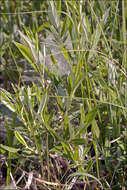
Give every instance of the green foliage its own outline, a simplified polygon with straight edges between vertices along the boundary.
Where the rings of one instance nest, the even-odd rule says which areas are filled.
[[[127,26],[126,3],[122,1],[122,16],[120,11],[121,1],[107,1],[46,1],[42,2],[22,1],[24,2],[10,0],[7,5],[7,1],[1,1],[1,22],[3,23],[0,36],[1,38],[0,44],[1,48],[0,52],[1,60],[0,71],[3,71],[4,86],[0,88],[1,106],[6,106],[9,113],[7,113],[5,107],[0,113],[1,116],[5,116],[6,120],[7,141],[0,142],[0,151],[6,158],[6,152],[8,152],[8,159],[22,158],[26,156],[32,159],[39,159],[41,166],[41,174],[44,180],[50,181],[50,156],[57,155],[65,159],[69,160],[69,169],[74,169],[73,174],[69,174],[64,183],[63,189],[67,189],[76,175],[78,182],[86,180],[89,190],[91,187],[91,178],[97,182],[96,189],[112,189],[125,188],[125,176],[124,176],[126,165],[126,147],[127,105],[127,65],[126,36]],[[11,86],[8,90],[8,81],[14,73],[15,80],[11,80]],[[47,180],[44,164],[47,160],[48,176]],[[8,160],[8,177],[11,171],[11,162]],[[10,176],[7,179],[7,185],[10,185]],[[45,188],[49,189],[52,184],[48,184]],[[61,178],[67,175],[65,172]],[[19,153],[21,150],[22,156]],[[5,13],[2,14],[3,9]]]

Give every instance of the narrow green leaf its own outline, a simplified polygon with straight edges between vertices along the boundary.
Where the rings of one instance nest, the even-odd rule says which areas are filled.
[[[47,96],[47,92],[43,96],[41,101],[40,106],[39,105],[38,114],[42,113],[46,104],[46,101],[47,101],[47,97],[49,97]],[[46,90],[47,91],[47,90]]]
[[[50,21],[51,23],[55,28],[56,29],[58,30],[60,26],[60,22],[59,19],[55,5],[54,1],[49,1],[49,13],[48,11]]]
[[[62,9],[61,4],[62,6],[61,0],[59,0],[58,2],[57,0],[56,7],[57,11],[59,11],[58,14],[59,19],[61,15],[61,7]]]
[[[83,138],[75,138],[77,139],[73,139],[69,142],[76,145],[82,145],[87,143],[87,140]]]
[[[69,122],[70,124],[69,119],[67,111],[64,117],[64,122],[63,131],[63,135],[66,141],[67,140],[70,138],[69,127]]]
[[[59,136],[60,135],[56,133],[55,130],[48,125],[46,123],[46,127],[47,129],[50,133],[55,139],[61,141],[59,142],[64,142],[64,139],[63,138]]]
[[[68,25],[68,19],[67,15],[63,22],[62,27],[61,33],[61,37],[63,37],[63,34],[64,36]]]
[[[0,148],[0,153],[5,154],[6,152],[4,149]]]
[[[90,50],[88,60],[88,62],[95,53],[95,51],[101,36],[101,31],[100,24],[97,24],[96,30],[94,32],[92,36],[92,40],[93,44],[92,42],[92,48]]]
[[[26,142],[23,137],[22,137],[18,131],[16,131],[14,132],[16,137],[20,143],[24,145],[26,147],[28,147]]]
[[[29,49],[25,46],[17,42],[14,42],[14,43],[19,50],[26,59],[32,64],[33,62],[33,58],[32,60],[33,57]]]
[[[57,98],[57,102],[61,109],[64,109],[64,105],[63,100],[65,98],[61,98],[60,96],[55,97]]]
[[[100,131],[98,126],[96,120],[93,120],[92,127],[92,135],[97,137],[98,139],[100,135]]]
[[[2,103],[6,106],[13,112],[17,111],[16,110],[15,107],[15,100],[13,99],[11,94],[4,89],[0,88],[0,98]]]
[[[16,42],[13,43],[17,43],[14,45],[18,45],[17,46],[26,59],[27,59],[32,66],[40,75],[41,72],[42,67],[43,69],[44,61],[43,56],[41,52],[41,51],[38,50],[38,53],[35,47],[36,45],[35,40],[31,35],[32,40],[25,35],[21,32],[19,30],[19,33],[21,37],[21,39],[25,45],[25,46]]]
[[[72,151],[70,147],[68,146],[70,145],[68,145],[63,142],[61,143],[63,147],[65,153],[68,158],[74,161],[74,156]]]
[[[74,88],[72,92],[72,97],[74,95],[77,89],[81,83],[85,78],[85,74],[80,74],[80,75],[76,80],[74,84]]]
[[[97,108],[96,108],[92,110],[86,115],[84,123],[84,126],[77,132],[77,136],[80,135],[84,135],[85,131],[86,133],[87,128],[93,121],[94,120],[97,113]]]
[[[100,184],[102,189],[104,189],[102,183],[99,181],[101,180],[99,180],[94,176],[90,174],[83,172],[78,172],[71,174],[70,177],[79,176],[85,177],[83,176],[88,177],[89,177],[95,180]]]
[[[21,149],[18,149],[11,147],[1,144],[0,143],[0,147],[4,149],[5,150],[10,151],[8,152],[15,153],[17,152]]]

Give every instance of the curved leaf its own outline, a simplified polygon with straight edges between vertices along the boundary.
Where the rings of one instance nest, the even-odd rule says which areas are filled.
[[[9,152],[14,153],[18,152],[20,149],[18,149],[11,147],[1,144],[0,143],[0,147]]]

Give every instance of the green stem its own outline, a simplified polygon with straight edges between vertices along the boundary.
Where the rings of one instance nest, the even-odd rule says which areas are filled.
[[[7,174],[7,178],[6,182],[7,186],[10,185],[10,179],[11,165],[11,152],[8,152],[8,161]]]
[[[122,26],[123,34],[124,50],[124,62],[123,60],[124,67],[127,73],[127,28],[126,24],[127,20],[127,2],[124,0],[122,2],[122,18],[123,22]],[[125,106],[127,109],[127,80],[126,78],[125,91]]]
[[[122,16],[123,24],[122,22],[123,35],[124,49],[124,60],[123,62],[126,73],[127,73],[127,1],[123,0],[122,3]],[[125,108],[127,108],[127,78],[125,78],[126,82],[125,83]],[[125,139],[126,148],[125,148],[127,151],[127,141]],[[127,117],[127,110],[126,112],[126,119]],[[127,133],[127,128],[126,130],[126,135]]]

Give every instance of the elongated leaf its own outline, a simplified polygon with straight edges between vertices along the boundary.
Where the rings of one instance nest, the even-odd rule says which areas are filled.
[[[79,176],[85,177],[83,176],[89,177],[96,180],[101,186],[102,189],[104,189],[102,183],[99,181],[101,180],[99,180],[94,176],[90,174],[83,172],[78,172],[71,174],[70,177]]]
[[[19,50],[26,59],[32,64],[34,60],[31,58],[33,57],[29,49],[25,46],[17,42],[14,42],[14,43]]]
[[[97,108],[94,109],[87,114],[84,122],[84,126],[77,132],[77,135],[84,135],[85,131],[86,133],[87,128],[93,121],[94,120],[97,113]]]
[[[16,45],[17,44],[19,49],[21,52],[30,63],[36,71],[40,73],[41,71],[41,66],[43,67],[44,62],[42,53],[39,50],[38,53],[35,47],[35,39],[32,39],[32,40],[25,35],[20,31],[19,32],[19,33],[21,37],[21,39],[25,45],[26,46],[21,46],[23,45],[21,43],[20,46],[18,42],[18,45],[16,41]],[[23,51],[24,50],[28,52],[22,52],[22,47],[23,47]],[[24,53],[26,54],[23,54]]]
[[[54,4],[54,1],[49,1],[49,13],[48,11],[50,21],[53,26],[58,30],[59,26],[60,28],[60,23],[56,8]]]
[[[62,25],[61,36],[62,38],[63,36],[63,34],[64,36],[67,29],[68,23],[68,17],[66,15],[66,19],[65,17],[64,21]]]
[[[64,140],[60,135],[55,132],[55,130],[48,125],[46,123],[46,127],[47,129],[50,133],[55,139],[61,141],[59,142],[64,142]]]
[[[47,91],[43,96],[38,110],[38,114],[42,113],[46,104],[47,99],[48,95],[47,97]]]
[[[93,40],[92,47],[90,50],[88,60],[90,60],[90,59],[95,53],[95,51],[101,36],[101,29],[99,24],[97,24],[96,30],[94,32],[92,38],[93,39],[92,42]]]
[[[100,135],[100,131],[96,121],[95,119],[92,124],[92,135],[97,137],[98,139]]]
[[[83,138],[75,138],[77,139],[73,139],[69,142],[76,145],[82,145],[87,143],[87,140]]]
[[[4,149],[0,148],[0,153],[5,154],[6,152]]]
[[[92,41],[93,41],[91,50],[90,51],[89,55],[88,60],[95,54],[95,51],[97,48],[98,43],[100,39],[102,32],[105,39],[106,40],[103,30],[104,25],[106,24],[107,18],[109,14],[110,8],[108,8],[104,15],[102,20],[100,22],[97,17],[97,16],[94,11],[91,5],[91,9],[97,21],[97,24],[96,29],[93,34],[92,37]]]
[[[63,142],[62,141],[62,145],[65,153],[68,158],[74,161],[74,156],[72,151],[70,147],[68,146],[70,145],[68,145]]]
[[[72,93],[72,97],[74,95],[77,89],[81,83],[85,78],[85,74],[80,74],[80,75],[76,80],[74,84],[74,88]]]
[[[64,117],[64,124],[63,131],[63,135],[66,141],[67,140],[70,138],[69,124],[69,122],[70,124],[69,119],[67,111]]]
[[[0,143],[0,147],[3,148],[3,149],[9,151],[7,152],[15,153],[19,151],[21,149],[18,149],[11,147],[1,144]]]
[[[0,88],[0,98],[3,104],[9,108],[12,112],[15,112],[16,111],[15,106],[15,100],[13,99],[11,94],[4,89]]]
[[[26,148],[27,146],[27,144],[23,137],[22,137],[18,131],[15,131],[15,135],[19,142],[25,146]]]

